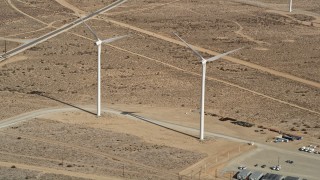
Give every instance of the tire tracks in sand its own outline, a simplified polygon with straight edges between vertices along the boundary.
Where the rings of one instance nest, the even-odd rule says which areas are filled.
[[[31,19],[32,19],[36,21],[39,23],[44,25],[48,25],[48,23],[42,21],[30,15],[25,13],[15,6],[11,1],[12,0],[6,0],[6,1],[9,5],[10,6],[15,10]]]
[[[301,78],[290,74],[278,71],[258,65],[253,63],[228,56],[225,57],[221,59],[224,59],[234,63],[239,64],[255,69],[266,72],[270,74],[288,79],[305,84],[311,86],[318,88],[320,88],[320,83]],[[142,33],[162,40],[182,46],[186,47],[186,45],[180,41],[149,31],[140,28],[127,24],[106,18],[103,18],[104,20],[117,25],[123,27]],[[195,49],[201,52],[203,52],[214,56],[220,54],[220,53],[203,48],[196,46],[192,45]],[[75,12],[79,12],[83,11],[79,9],[63,0],[55,0],[60,3],[65,6],[63,7],[70,8]],[[11,2],[11,0],[6,0],[14,9],[27,16],[33,19],[46,25],[48,25],[48,24],[37,19],[27,14],[26,14],[14,6]]]
[[[68,9],[72,10],[76,15],[80,16],[86,14],[86,12],[80,9],[64,0],[55,0],[56,2]]]
[[[284,78],[304,84],[318,88],[320,88],[320,83],[304,79],[290,74],[278,71],[258,65],[253,63],[229,56],[226,56],[221,59],[223,59],[234,63],[243,65],[257,70],[269,73],[269,74]],[[146,30],[127,24],[107,18],[101,18],[106,21],[116,25],[136,31],[140,33],[148,35],[153,37],[159,39],[172,43],[182,46],[187,47],[183,42],[164,36],[150,31]],[[221,54],[220,53],[210,50],[197,46],[192,45],[195,49],[201,52],[216,56],[216,55]]]
[[[230,86],[249,92],[258,96],[263,97],[267,99],[272,100],[276,102],[290,106],[301,110],[307,111],[310,113],[317,114],[315,115],[320,116],[320,112],[303,107],[292,103],[286,102],[286,101],[275,98],[249,89],[233,83],[215,78],[208,76],[207,75],[206,79],[216,81],[224,84]],[[112,47],[121,51],[124,51],[131,54],[136,55],[143,58],[154,61],[156,62],[172,68],[192,75],[201,77],[202,75],[198,73],[186,70],[176,66],[172,65],[168,63],[163,62],[159,60],[142,55],[119,47],[108,44],[107,46],[108,46]]]
[[[1,154],[6,156],[26,158],[31,159],[36,161],[37,160],[44,161],[55,162],[60,166],[61,166],[60,163],[62,163],[62,159],[57,159],[47,158],[36,156],[26,155],[10,153],[2,151],[0,151],[0,155]],[[78,166],[86,166],[88,167],[93,166],[96,168],[112,170],[113,172],[117,172],[120,174],[124,173],[123,172],[123,170],[118,168],[112,168],[104,166],[101,166],[93,164],[87,164],[83,163],[75,162],[68,161],[64,159],[63,162],[63,164],[72,164]],[[129,170],[127,168],[126,173],[134,174],[138,174],[138,172]],[[13,162],[12,161],[12,165],[17,163]],[[58,173],[53,173],[56,174],[60,174]],[[66,174],[62,174],[60,175],[64,175]],[[1,167],[1,162],[0,165]],[[42,165],[41,167],[43,167]],[[50,169],[52,169],[51,167]],[[70,172],[69,170],[68,172]],[[103,177],[105,177],[104,175]],[[81,174],[82,176],[82,173]]]
[[[10,168],[14,165],[15,167],[19,169],[23,169],[28,170],[41,172],[51,174],[63,175],[68,176],[82,178],[95,179],[108,180],[121,179],[119,178],[113,177],[101,176],[93,174],[90,174],[75,172],[67,170],[60,170],[56,169],[37,166],[24,164],[20,163],[10,162],[6,162],[0,161],[0,166]]]
[[[228,86],[229,86],[245,91],[264,98],[283,104],[305,111],[309,112],[310,113],[315,114],[320,117],[320,112],[303,107],[298,105],[281,100],[259,92],[252,90],[249,89],[233,83],[223,80],[208,76],[206,76],[206,79],[209,80],[219,82]],[[163,65],[177,70],[185,73],[200,77],[202,76],[201,74],[191,71],[186,70],[168,63],[163,62],[154,58],[151,58],[147,56],[140,54],[134,52],[126,49],[115,46],[110,44],[105,45],[120,51],[126,52],[130,54],[138,56],[145,59],[150,60]],[[91,41],[94,42],[94,39],[89,38],[75,33],[69,33],[71,34]]]
[[[177,175],[169,171],[165,171],[146,165],[128,159],[113,155],[112,155],[96,150],[91,149],[93,148],[73,144],[69,143],[66,143],[54,140],[41,138],[28,135],[21,134],[9,132],[0,131],[0,134],[2,134],[11,136],[16,137],[20,137],[31,140],[39,142],[47,143],[53,145],[61,146],[66,147],[97,156],[99,156],[103,158],[106,158],[111,161],[118,162],[124,164],[128,164],[135,167],[153,171],[158,172],[160,172],[169,176],[175,176]]]
[[[252,63],[228,56],[222,59],[230,61],[237,64],[241,64],[249,67],[269,73],[273,75],[282,77],[319,88],[320,88],[320,83],[315,82],[307,80],[285,73],[277,71]],[[313,110],[291,103],[260,93],[230,82],[207,76],[207,80],[212,80],[234,87],[254,94],[261,97],[283,104],[314,114],[320,117],[320,112]],[[149,31],[127,24],[106,18],[102,18],[102,20],[115,24],[119,26],[133,30],[162,40],[186,47],[182,42],[177,40],[160,35],[153,32]],[[162,61],[139,54],[113,45],[107,44],[107,46],[141,57],[145,58],[178,70],[187,73],[197,76],[201,76],[201,74],[186,70],[170,64],[162,62]],[[203,52],[213,55],[218,55],[219,53],[206,49],[199,47],[193,46],[196,50]],[[94,41],[94,40],[75,33],[70,33],[72,34],[85,39],[89,40]],[[17,9],[15,9],[25,15],[30,16]],[[36,19],[33,16],[32,19]],[[62,1],[64,0],[59,0]]]

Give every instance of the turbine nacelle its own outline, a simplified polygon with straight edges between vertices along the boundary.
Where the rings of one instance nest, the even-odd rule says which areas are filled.
[[[98,46],[102,44],[102,42],[99,38],[97,42],[96,40],[95,44]]]
[[[130,36],[128,35],[120,36],[116,36],[108,39],[102,40],[101,40],[93,29],[87,24],[86,23],[86,22],[82,20],[84,19],[81,19],[83,23],[92,34],[95,38],[97,40],[94,44],[98,46],[99,46],[103,43],[107,44],[117,40],[119,40],[123,38]]]
[[[95,37],[96,41],[94,44],[98,46],[98,61],[97,66],[98,64],[97,71],[97,107],[97,116],[99,117],[101,114],[101,46],[103,43],[106,44],[110,43],[117,40],[121,39],[128,36],[129,35],[122,36],[118,36],[103,40],[100,39],[92,28],[83,21],[83,19],[81,19],[83,23],[92,34]]]
[[[202,79],[201,98],[201,102],[200,121],[200,140],[203,140],[204,138],[204,108],[205,102],[204,104],[205,98],[205,89],[206,71],[206,63],[209,62],[217,60],[227,55],[236,51],[240,50],[241,48],[226,52],[227,53],[219,54],[217,55],[208,59],[203,58],[203,56],[190,45],[175,33],[174,33],[184,44],[192,50],[195,55],[199,58],[201,63],[202,63]]]
[[[208,59],[202,58],[204,57],[189,44],[179,36],[175,33],[173,34],[175,35],[188,47],[193,51],[195,55],[199,57],[199,58],[203,65],[204,64],[208,62],[211,62],[219,59],[227,55],[237,51],[243,48],[240,48],[233,50],[227,52],[222,54],[217,55]]]

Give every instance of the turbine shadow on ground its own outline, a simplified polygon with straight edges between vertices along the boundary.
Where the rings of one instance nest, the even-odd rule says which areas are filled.
[[[40,94],[40,96],[50,99],[63,104],[69,106],[70,106],[77,109],[90,114],[95,115],[96,115],[96,114],[90,111],[74,105],[69,103],[67,103],[57,99],[51,97],[43,94]]]
[[[156,121],[149,120],[143,117],[136,114],[133,113],[135,112],[131,112],[121,111],[121,114],[124,115],[130,116],[136,118],[145,122],[147,122],[161,127],[175,132],[188,136],[193,138],[197,139],[199,138],[193,135],[189,134],[188,134],[184,132],[171,128],[165,126],[160,124],[161,123],[154,122]]]
[[[44,97],[48,99],[52,100],[65,105],[69,106],[82,111],[93,115],[97,115],[96,114],[90,111],[77,106],[63,101],[59,100],[44,94],[44,92],[38,91],[33,91],[28,94],[34,94],[38,95],[42,97]]]
[[[132,117],[158,126],[175,132],[188,136],[192,138],[198,139],[198,137],[181,131],[171,128],[165,126],[160,124],[160,123],[155,122],[154,120],[150,120],[136,114],[133,114],[137,112],[130,112],[118,110],[117,111],[121,112],[119,113],[126,116],[130,116]],[[32,91],[28,93],[31,94],[35,94],[57,102],[74,108],[90,114],[95,115],[97,114],[90,111],[74,105],[57,99],[44,94],[44,92],[38,91]]]

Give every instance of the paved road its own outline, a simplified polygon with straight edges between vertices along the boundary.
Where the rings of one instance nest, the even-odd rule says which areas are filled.
[[[207,79],[212,80],[220,82],[243,90],[268,99],[297,108],[306,111],[313,113],[320,116],[320,112],[310,109],[291,103],[263,94],[243,87],[229,82],[214,78],[210,77]],[[130,26],[130,25],[114,21],[109,19],[109,21],[107,18],[107,21],[118,24],[118,25],[127,27],[128,28],[156,37],[167,41],[183,45],[181,42],[170,38],[167,38],[158,34],[141,29],[136,27]],[[198,74],[193,72],[187,71],[185,70],[160,61],[154,60],[156,59],[149,58],[133,52],[117,47],[110,45],[108,46],[110,46],[117,49],[146,58],[152,60],[156,61],[163,64],[182,71],[195,75],[199,75]],[[64,2],[64,0],[56,0],[60,2],[58,3]],[[83,36],[76,34],[75,35],[85,38]],[[19,10],[18,8],[17,11],[22,12],[20,13],[24,13]],[[263,71],[263,69],[256,68]],[[71,7],[67,6],[65,7],[69,8]],[[76,10],[72,8],[74,11],[78,11]],[[318,82],[319,86],[320,88],[320,82],[319,84]],[[0,60],[1,62],[1,58],[0,56]],[[209,53],[210,55],[210,52],[206,52]],[[240,61],[242,60],[237,60]]]
[[[60,34],[73,28],[78,25],[82,23],[82,21],[81,19],[77,19],[71,23],[65,25],[59,28],[40,37],[28,43],[22,45],[16,48],[11,50],[6,53],[0,55],[0,62],[6,59],[7,58],[19,53],[38,44],[43,42]],[[128,0],[118,0],[113,3],[107,6],[88,15],[82,18],[84,21],[93,17],[99,14],[110,10],[121,4],[122,4]]]
[[[229,56],[226,56],[221,59],[223,59],[229,61],[233,63],[240,64],[261,71],[266,72],[273,75],[291,80],[311,86],[318,88],[320,88],[320,83],[318,82],[309,80],[293,75],[279,71],[265,67],[254,63],[243,60]],[[132,25],[117,21],[111,19],[105,18],[106,21],[117,25],[123,27],[142,33],[162,40],[182,46],[187,47],[184,43],[180,41],[154,32],[137,27]],[[206,53],[215,56],[219,54],[221,54],[220,53],[204,48],[197,46],[191,44],[195,50]]]
[[[199,129],[194,128],[176,124],[167,121],[157,120],[145,117],[132,113],[128,113],[120,110],[114,109],[102,109],[103,112],[111,113],[127,117],[134,120],[139,120],[154,124],[165,128],[192,136],[198,136]],[[63,112],[76,111],[80,109],[86,109],[86,111],[94,111],[95,109],[88,106],[78,108],[68,107],[50,108],[42,109],[22,114],[11,118],[5,119],[0,121],[0,128],[4,128],[12,125],[39,117],[49,114],[54,113],[59,113]],[[320,156],[315,156],[312,154],[305,153],[301,153],[297,151],[292,151],[285,149],[276,147],[271,145],[259,143],[254,143],[258,148],[270,150],[301,157],[317,159],[320,160]],[[221,138],[232,141],[243,143],[249,143],[250,140],[240,138],[227,135],[210,132],[205,132],[205,137]]]

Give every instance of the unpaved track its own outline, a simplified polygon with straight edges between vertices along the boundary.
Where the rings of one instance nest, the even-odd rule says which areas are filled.
[[[307,111],[318,116],[320,116],[320,112],[309,109],[298,105],[281,100],[252,90],[243,87],[236,84],[232,83],[222,80],[208,76],[207,75],[206,79],[216,81],[224,84],[230,86],[246,91],[265,98],[275,101],[279,103],[287,105],[304,111]],[[107,46],[109,46],[119,50],[124,51],[131,54],[136,55],[143,58],[154,61],[156,62],[183,72],[197,76],[201,77],[202,76],[201,74],[186,70],[170,64],[162,62],[162,61],[139,54],[113,45],[108,44]]]
[[[148,10],[150,10],[164,6],[175,3],[176,2],[182,1],[180,0],[176,0],[171,2],[161,4],[153,5],[149,7],[142,7],[138,9],[130,10],[123,11],[110,13],[106,13],[109,15],[112,15],[125,14],[136,12],[140,12]]]
[[[6,0],[6,1],[13,9],[26,16],[38,22],[39,23],[46,25],[48,25],[48,24],[36,18],[34,18],[34,17],[27,14],[22,11],[15,6],[11,1],[12,0]]]
[[[292,18],[292,17],[288,16],[288,14],[303,14],[309,16],[311,16],[315,18],[314,22],[316,23],[315,27],[320,27],[319,25],[320,21],[320,14],[308,11],[297,9],[294,6],[293,11],[292,13],[288,12],[289,7],[288,4],[276,4],[260,2],[255,0],[232,0],[232,1],[240,3],[242,3],[258,7],[266,8],[271,9],[266,11],[276,13]],[[303,21],[298,21],[301,22]]]
[[[318,116],[320,116],[320,112],[310,109],[291,103],[272,97],[249,89],[233,83],[219,79],[208,76],[206,76],[206,79],[222,83],[223,84],[249,92],[255,95],[260,96],[267,99],[283,104],[305,111],[307,111]],[[177,70],[182,72],[187,73],[192,75],[201,77],[202,75],[198,73],[186,70],[176,66],[172,65],[168,63],[163,62],[159,60],[142,55],[126,49],[115,46],[110,44],[106,44],[106,46],[108,46],[118,50],[121,51],[135,55],[140,57],[163,65]],[[96,40],[74,33],[69,33],[74,35],[91,41],[93,42]]]
[[[320,112],[315,111],[310,109],[305,108],[292,103],[287,102],[261,93],[248,89],[232,83],[222,80],[208,76],[207,77],[208,80],[213,80],[227,85],[243,90],[254,94],[277,102],[280,103],[288,105],[302,110],[307,111],[311,113],[316,114],[319,116],[320,116]],[[164,65],[178,70],[183,72],[191,74],[196,76],[200,76],[202,75],[191,71],[189,71],[185,70],[167,63],[162,62],[162,61],[139,54],[122,48],[108,44],[106,45],[116,49],[135,55],[139,56],[140,57],[160,63]],[[84,36],[73,33],[70,33],[77,36],[83,38],[93,41],[95,40],[88,38]],[[148,36],[151,32],[143,30],[142,29],[130,26],[131,28],[135,28],[139,31],[142,31],[148,34]],[[180,45],[184,46],[184,44],[179,41],[177,41],[173,39],[168,38],[171,42],[171,40]],[[157,35],[155,36],[159,36],[161,39],[162,37],[161,35]],[[109,19],[106,21],[110,21]],[[166,38],[167,37],[163,37],[164,38]]]
[[[101,111],[108,113],[110,113],[125,117],[134,120],[138,120],[146,122],[169,129],[173,130],[187,134],[193,135],[198,133],[200,129],[185,126],[172,123],[168,121],[160,120],[156,120],[149,118],[144,117],[139,115],[133,114],[124,113],[125,111],[114,109],[109,108],[105,108]],[[58,107],[54,108],[47,108],[22,114],[15,117],[10,118],[0,121],[0,128],[4,128],[24,121],[31,120],[36,118],[40,118],[45,115],[56,113],[69,112],[74,111],[78,111],[80,110],[75,108],[69,107]],[[266,144],[258,143],[254,144],[260,148],[267,149],[299,156],[307,157],[320,160],[320,156],[315,156],[312,154],[305,153],[301,153],[298,151],[292,151]],[[221,138],[232,141],[237,142],[244,143],[248,143],[251,141],[249,140],[222,134],[211,132],[205,132],[206,136],[217,138]],[[57,141],[49,141],[45,139],[38,138],[29,136],[24,136],[24,137],[29,138],[40,141],[47,142],[55,143],[58,145],[74,147],[74,145],[70,145],[66,143],[62,143]],[[87,148],[79,147],[75,147],[77,148],[82,149],[91,153],[97,153],[101,155],[107,157],[113,157],[100,152],[97,152]],[[23,137],[21,134],[8,133],[0,131],[1,133]],[[82,108],[91,111],[95,109],[89,108],[93,106],[91,105],[87,106],[80,107]]]
[[[0,62],[5,60],[7,58],[17,54],[36,45],[56,36],[69,30],[82,23],[82,21],[86,21],[86,20],[98,15],[99,14],[110,10],[121,4],[126,2],[128,0],[117,0],[107,6],[96,11],[83,17],[76,20],[59,28],[56,28],[56,30],[50,32],[40,37],[29,43],[24,44],[1,55],[0,58]],[[19,12],[29,17],[31,17],[36,20],[37,19],[23,12],[17,8],[12,4],[10,0],[8,0],[9,4],[10,5]]]
[[[22,43],[27,43],[33,40],[34,39],[22,39],[12,38],[0,37],[0,40],[8,41]]]
[[[111,161],[113,161],[130,164],[140,168],[152,170],[152,171],[163,172],[163,174],[167,174],[169,176],[176,176],[176,174],[172,173],[169,171],[162,171],[153,167],[138,163],[134,161],[130,160],[117,156],[104,153],[93,149],[80,146],[73,144],[60,142],[58,141],[51,140],[20,134],[14,133],[4,132],[0,130],[0,133],[12,136],[22,137],[26,139],[30,139],[36,141],[62,146],[70,148],[91,154],[102,157],[103,158],[107,158]],[[26,121],[31,120],[37,117],[42,117],[40,116],[53,113],[66,112],[73,111],[77,110],[77,109],[69,107],[65,107],[61,108],[48,108],[35,111],[34,111],[30,113],[26,113],[10,118],[0,121],[0,128],[4,128],[18,123]],[[116,113],[114,114],[121,115],[121,111],[111,110],[103,110],[103,112]],[[94,109],[87,108],[86,109],[92,110]]]
[[[31,159],[36,161],[38,160],[42,161],[55,162],[58,164],[62,163],[62,159],[57,159],[45,158],[37,156],[24,155],[20,154],[16,154],[5,152],[0,151],[0,154],[5,156],[18,157]],[[99,166],[95,164],[87,164],[76,162],[74,162],[68,161],[64,159],[63,162],[64,165],[71,164],[73,164],[79,166],[85,166],[89,167],[93,165],[97,168],[105,169],[107,168],[104,166]],[[108,170],[113,170],[111,171],[117,172],[117,171],[122,174],[123,170],[122,169],[106,167],[108,168]],[[133,173],[137,173],[137,172],[126,170],[126,172]]]
[[[285,73],[271,69],[262,66],[249,62],[235,58],[228,56],[226,56],[221,59],[224,59],[234,63],[239,64],[255,69],[266,72],[270,74],[288,79],[311,86],[318,88],[320,88],[320,83],[304,79],[287,73]],[[182,46],[186,47],[186,45],[182,42],[162,35],[146,30],[127,24],[110,19],[106,18],[103,18],[108,22],[110,22],[117,25],[148,35],[162,40]],[[214,56],[220,54],[220,53],[196,46],[192,45],[195,49],[201,52],[203,52]]]
[[[240,28],[236,31],[235,32],[235,33],[248,40],[249,41],[259,44],[263,44],[270,45],[272,44],[266,42],[257,40],[253,38],[250,36],[246,35],[243,33],[243,29],[244,29],[242,25],[235,21],[230,21],[238,25],[239,27]]]
[[[234,63],[239,64],[255,69],[269,73],[273,75],[285,78],[305,84],[311,86],[318,88],[320,88],[320,83],[301,78],[287,73],[285,73],[271,69],[252,63],[242,60],[228,56],[225,56],[223,59],[227,60]],[[132,30],[137,31],[141,33],[146,34],[165,41],[180,45],[186,47],[186,45],[180,41],[157,34],[153,32],[142,29],[134,26],[109,19],[106,19],[106,21],[116,24],[123,27],[128,28]],[[81,10],[63,0],[56,0],[57,2],[61,4],[65,7],[70,9],[75,12],[80,12]],[[11,2],[11,0],[7,0],[7,1],[14,9],[23,14],[37,21],[46,25],[48,25],[48,24],[31,16],[27,14],[26,14],[14,6]],[[216,55],[221,54],[204,48],[193,46],[195,49],[201,52],[207,53],[211,55]],[[255,2],[259,5],[264,6],[268,6],[264,4],[266,3]],[[240,0],[238,1],[245,2],[252,2],[250,1]]]
[[[20,35],[28,34],[42,31],[50,28],[55,28],[51,25],[48,25],[48,26],[35,30],[21,33],[13,34],[6,36],[7,37],[14,37]]]
[[[73,172],[66,170],[61,170],[50,168],[43,167],[18,163],[12,162],[4,162],[0,161],[0,166],[4,167],[11,168],[12,165],[14,165],[19,169],[23,169],[35,171],[39,171],[45,173],[62,175],[74,177],[82,178],[108,180],[121,179],[119,178],[113,177],[101,176],[93,174],[87,174],[83,173]]]
[[[123,111],[118,110],[114,109],[103,109],[103,112],[114,113],[118,115],[126,117],[130,119],[143,121],[162,127],[187,134],[189,134],[193,136],[199,132],[199,130],[195,128],[185,126],[176,124],[166,121],[160,121],[134,114],[124,114]],[[61,108],[49,108],[27,113],[10,119],[13,123],[19,123],[26,120],[31,120],[37,117],[41,117],[42,115],[46,115],[52,113],[64,112],[73,111],[79,111],[78,109],[67,107]],[[276,152],[294,156],[298,156],[307,159],[315,159],[320,160],[320,157],[314,156],[314,154],[302,153],[295,150],[289,150],[273,146],[268,144],[258,143],[256,141],[255,145],[258,147],[256,151],[261,151],[261,149],[266,150],[270,150]],[[48,141],[47,139],[44,139],[18,134],[2,132],[5,134],[15,136],[19,136],[25,138],[47,143],[66,146],[67,147],[74,148],[78,150],[90,153],[94,153],[96,155],[103,157],[108,157],[103,153],[92,150],[87,151],[87,148],[80,147],[64,143],[52,141]],[[219,134],[211,132],[205,132],[205,137],[221,138],[237,142],[247,143],[251,140],[242,139],[237,137],[228,136],[230,135]],[[3,122],[8,122],[8,120],[3,120],[5,121],[0,121],[0,127],[7,127],[7,123],[3,123],[6,125],[2,126]],[[167,172],[168,177],[172,177],[170,172]],[[59,171],[53,170],[55,173],[62,174]],[[30,169],[33,170],[31,166],[31,168],[27,165],[26,169]],[[19,169],[19,164],[14,163]],[[73,175],[72,174],[65,174],[67,175]],[[177,174],[171,174],[175,176]],[[86,108],[85,106],[81,108]],[[47,170],[47,168],[43,171]],[[1,161],[0,164],[1,167]]]
[[[67,8],[68,9],[72,10],[76,15],[85,15],[86,13],[86,12],[76,7],[64,0],[54,0],[57,2],[61,5]]]
[[[73,149],[78,151],[83,152],[94,155],[95,156],[99,156],[102,158],[107,159],[110,161],[118,162],[135,166],[143,169],[147,169],[158,172],[163,172],[163,174],[167,174],[169,176],[176,176],[176,174],[172,173],[169,171],[162,171],[156,168],[135,162],[135,161],[130,160],[117,156],[104,153],[93,149],[69,143],[59,142],[61,141],[50,140],[32,136],[15,133],[4,132],[0,131],[1,134],[4,134],[9,136],[18,137],[35,141],[40,142],[66,147],[69,149]]]
[[[207,77],[207,79],[216,81],[230,86],[235,87],[262,97],[284,104],[315,114],[319,116],[320,112],[315,111],[307,108],[302,107],[298,105],[281,100],[249,89],[240,86],[226,81],[211,77]],[[183,46],[186,46],[180,41],[178,41],[174,39],[170,38],[148,31],[126,24],[109,19],[106,19],[106,21],[115,23],[115,24],[134,30],[154,37],[170,42]],[[112,47],[119,50],[132,54],[157,62],[170,67],[193,75],[200,76],[202,76],[200,74],[190,71],[185,70],[167,63],[162,62],[159,60],[154,59],[125,49],[108,44],[108,46]],[[235,63],[241,62],[243,63],[247,63],[250,65],[256,66],[259,67],[254,69],[264,69],[278,73],[282,72],[275,71],[255,64],[240,60],[231,57],[227,57],[227,58],[235,61]],[[218,53],[205,49],[198,47],[196,48],[200,51],[206,52],[213,55],[217,55]],[[73,33],[71,34],[87,39],[94,41],[92,39]],[[307,80],[299,78],[303,81],[309,82]],[[315,84],[320,87],[319,82]],[[291,77],[292,75],[287,75]],[[294,77],[300,79],[297,77],[293,76]],[[312,82],[310,83],[314,83],[316,82]]]

